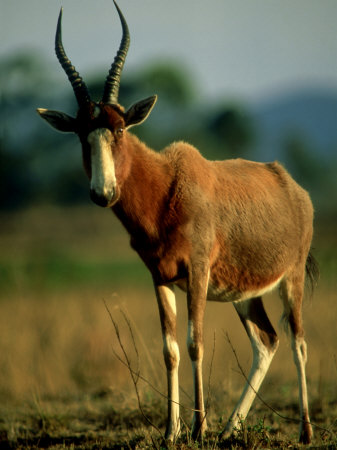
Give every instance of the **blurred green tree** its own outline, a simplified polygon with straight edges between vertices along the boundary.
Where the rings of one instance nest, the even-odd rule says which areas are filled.
[[[213,138],[220,151],[226,155],[226,157],[243,157],[247,156],[254,146],[256,139],[254,124],[252,116],[240,106],[227,104],[226,103],[218,107],[217,111],[210,118],[208,127],[209,129],[209,133],[213,135]]]
[[[335,196],[337,192],[337,156],[333,159],[328,159],[320,157],[320,152],[313,148],[303,135],[295,134],[290,134],[285,138],[283,147],[284,157],[286,165],[294,177],[300,185],[309,190],[314,202],[316,210],[326,214],[337,214],[337,202],[331,202],[331,195]]]
[[[6,151],[5,146],[5,140],[0,136],[0,209],[14,209],[25,205],[30,201],[32,196],[31,181],[29,170],[26,169],[28,161],[26,156],[19,156]]]

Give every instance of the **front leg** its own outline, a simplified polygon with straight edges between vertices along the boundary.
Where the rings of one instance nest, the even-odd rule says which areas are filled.
[[[173,287],[162,285],[161,286],[155,285],[156,294],[158,303],[163,337],[163,350],[167,373],[168,397],[168,416],[165,437],[168,440],[174,442],[178,435],[180,430],[179,411],[179,392],[178,369],[180,357],[178,344],[176,337],[176,302]]]
[[[202,369],[203,354],[204,350],[203,341],[203,320],[206,301],[208,281],[208,273],[199,270],[191,272],[189,279],[187,295],[188,309],[188,324],[187,345],[190,358],[192,363],[194,386],[194,397],[195,401],[192,430],[192,437],[197,440],[204,432],[207,429],[206,414],[204,407]]]

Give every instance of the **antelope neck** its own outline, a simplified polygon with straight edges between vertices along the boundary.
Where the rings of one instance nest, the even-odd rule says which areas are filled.
[[[130,170],[121,187],[119,200],[112,209],[125,227],[132,236],[146,235],[155,239],[159,237],[159,230],[160,224],[163,220],[163,212],[168,200],[171,182],[173,177],[168,164],[164,156],[145,147],[138,139],[129,134],[130,144],[128,154]]]

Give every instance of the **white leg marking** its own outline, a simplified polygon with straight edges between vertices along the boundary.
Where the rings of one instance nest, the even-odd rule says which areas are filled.
[[[176,315],[177,311],[176,310],[176,299],[174,291],[172,287],[168,286],[162,286],[162,290],[166,298],[168,304],[173,314]]]
[[[292,336],[292,346],[293,354],[298,376],[300,409],[300,414],[302,421],[300,428],[300,442],[304,435],[310,440],[313,434],[311,425],[305,422],[310,422],[307,389],[305,367],[307,356],[307,350],[306,343],[302,337],[301,338]]]
[[[247,333],[251,343],[253,354],[253,359],[252,366],[242,393],[238,402],[231,416],[223,433],[223,437],[227,437],[232,433],[234,428],[237,428],[241,420],[245,419],[247,415],[269,367],[278,346],[278,340],[274,330],[268,319],[263,307],[262,300],[258,298],[246,301],[234,303],[235,308],[238,313]],[[260,318],[253,316],[258,314]]]
[[[299,338],[294,338],[293,336],[292,341],[292,347],[294,358],[295,363],[298,375],[299,386],[300,408],[301,408],[300,412],[302,417],[305,407],[306,402],[307,404],[307,399],[306,378],[305,374],[306,352],[306,344],[303,339]]]
[[[249,411],[269,367],[273,357],[273,353],[270,353],[263,344],[256,340],[253,345],[253,361],[246,385],[226,427],[225,434],[230,434],[233,430],[239,426],[240,421],[245,419]]]
[[[193,380],[195,401],[195,410],[193,415],[192,428],[192,434],[200,427],[199,432],[203,433],[207,429],[206,412],[205,414],[203,391],[203,382],[202,369],[203,351],[200,354],[200,359],[191,361],[192,365]],[[194,328],[193,321],[189,319],[188,323],[187,346],[188,347],[194,343],[195,336],[194,335]],[[198,410],[197,404],[200,405]]]
[[[168,423],[166,433],[166,438],[172,441],[174,441],[178,435],[180,430],[179,411],[179,388],[178,369],[180,358],[179,348],[177,342],[169,335],[163,336],[164,342],[164,353],[168,353],[175,362],[174,366],[171,370],[167,370],[168,390]]]
[[[194,340],[194,329],[193,322],[190,320],[188,320],[188,324],[187,341],[187,347],[188,347],[193,344]]]
[[[100,128],[89,133],[87,140],[91,147],[91,189],[95,191],[99,195],[108,198],[112,197],[116,183],[114,163],[111,148],[111,146],[114,140],[113,135],[110,130],[104,128]]]
[[[168,417],[165,436],[168,440],[174,442],[180,431],[179,408],[179,389],[178,370],[180,357],[178,344],[175,337],[176,305],[174,290],[172,286],[155,286],[158,303],[161,316],[161,322],[163,333],[163,350],[167,372],[168,394]]]

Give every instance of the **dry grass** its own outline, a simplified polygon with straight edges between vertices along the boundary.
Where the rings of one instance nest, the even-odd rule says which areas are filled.
[[[166,386],[159,318],[150,279],[129,247],[127,237],[110,214],[95,208],[71,210],[37,209],[2,217],[0,228],[0,309],[0,448],[32,447],[72,448],[128,448],[159,447],[161,435],[146,425],[139,411],[134,388],[127,369],[113,356],[113,350],[120,351],[111,321],[104,304],[106,302],[121,331],[121,337],[132,362],[136,365],[136,357],[128,328],[119,309],[125,311],[130,320],[139,352],[141,374],[161,392],[165,393]],[[336,433],[329,435],[316,430],[315,444],[336,446],[337,367],[336,340],[337,298],[336,279],[324,276],[313,300],[305,303],[304,314],[309,354],[307,370],[313,422]],[[205,381],[208,377],[215,335],[214,361],[212,369],[209,420],[212,431],[204,443],[205,448],[218,448],[217,435],[239,395],[244,380],[224,335],[228,332],[244,370],[248,371],[251,359],[249,342],[232,306],[212,303],[207,306],[205,326]],[[296,443],[297,425],[280,419],[257,400],[236,441],[226,442],[227,448],[287,447]],[[298,418],[296,374],[287,337],[281,332],[281,345],[260,392],[264,399],[283,414]],[[184,296],[178,293],[178,338],[180,342],[182,359],[180,374],[182,388],[181,401],[186,408],[182,416],[190,424],[192,383],[190,364],[185,346],[186,330],[186,306]],[[165,400],[141,380],[139,386],[144,410],[156,426],[163,430],[165,419]],[[278,323],[282,310],[277,295],[266,296],[265,304],[274,324]],[[194,448],[186,427],[178,448]]]

